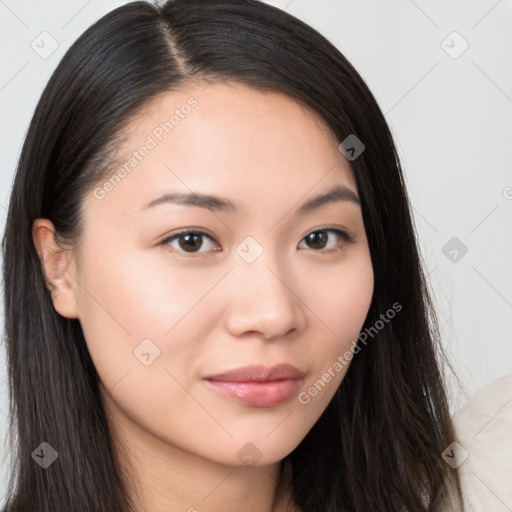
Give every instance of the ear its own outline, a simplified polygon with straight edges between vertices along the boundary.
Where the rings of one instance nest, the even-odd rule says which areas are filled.
[[[51,292],[55,310],[62,316],[68,318],[78,318],[78,313],[76,292],[77,288],[76,273],[76,268],[72,250],[63,246],[57,242],[54,234],[55,230],[52,222],[47,219],[38,218],[33,222],[32,233],[33,241],[44,271],[47,286]]]

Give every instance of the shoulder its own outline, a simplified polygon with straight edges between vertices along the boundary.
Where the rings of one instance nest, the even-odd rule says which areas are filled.
[[[465,502],[468,512],[511,512],[512,506],[512,374],[494,382],[480,391],[452,417],[457,441],[443,453],[443,458],[454,467],[458,468]]]

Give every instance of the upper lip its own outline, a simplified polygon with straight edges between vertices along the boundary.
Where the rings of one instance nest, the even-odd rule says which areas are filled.
[[[288,379],[301,379],[305,373],[297,368],[289,364],[279,364],[269,367],[262,365],[251,365],[242,367],[205,378],[209,380],[219,381],[240,382],[254,381],[261,382]]]

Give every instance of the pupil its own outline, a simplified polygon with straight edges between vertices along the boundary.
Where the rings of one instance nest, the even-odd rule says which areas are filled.
[[[312,245],[317,248],[323,248],[325,245],[327,239],[326,234],[325,232],[314,232],[309,235],[309,237],[308,244]],[[315,243],[319,241],[321,241],[320,242],[319,246]]]
[[[182,240],[187,240],[186,244],[188,244],[189,243],[191,239],[195,241],[195,243],[191,245],[185,245],[180,242],[180,247],[186,251],[190,252],[194,251],[189,249],[193,248],[191,249],[197,249],[201,247],[201,235],[199,234],[193,234],[191,235],[184,235],[179,239]]]

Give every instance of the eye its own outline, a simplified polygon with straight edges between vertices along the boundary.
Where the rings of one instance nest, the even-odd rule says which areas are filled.
[[[306,235],[303,239],[310,247],[318,251],[326,249],[330,249],[323,252],[334,252],[337,248],[332,249],[333,245],[327,245],[329,241],[329,233],[334,233],[340,240],[340,238],[346,243],[353,243],[353,239],[351,235],[344,231],[339,229],[328,229],[327,228],[313,231]],[[339,249],[343,242],[337,244]]]
[[[204,252],[208,252],[208,250],[204,251],[200,251],[196,250],[203,246],[203,240],[206,236],[210,241],[217,242],[214,238],[207,233],[201,230],[191,230],[180,232],[167,238],[160,243],[163,245],[171,245],[171,242],[178,241],[178,247],[173,246],[180,252],[192,253]]]
[[[175,234],[163,240],[160,245],[170,246],[178,252],[188,253],[191,257],[198,253],[209,252],[208,246],[204,251],[197,250],[204,246],[204,237],[212,242],[218,244],[217,240],[206,232],[199,229],[185,230]],[[334,252],[338,249],[345,243],[353,243],[353,239],[351,235],[345,231],[338,229],[330,228],[316,230],[311,232],[302,239],[311,248],[318,252]],[[335,244],[333,249],[332,239],[330,244],[329,234],[333,234],[343,241]],[[177,241],[177,246],[171,245]],[[220,249],[212,249],[218,252]]]

